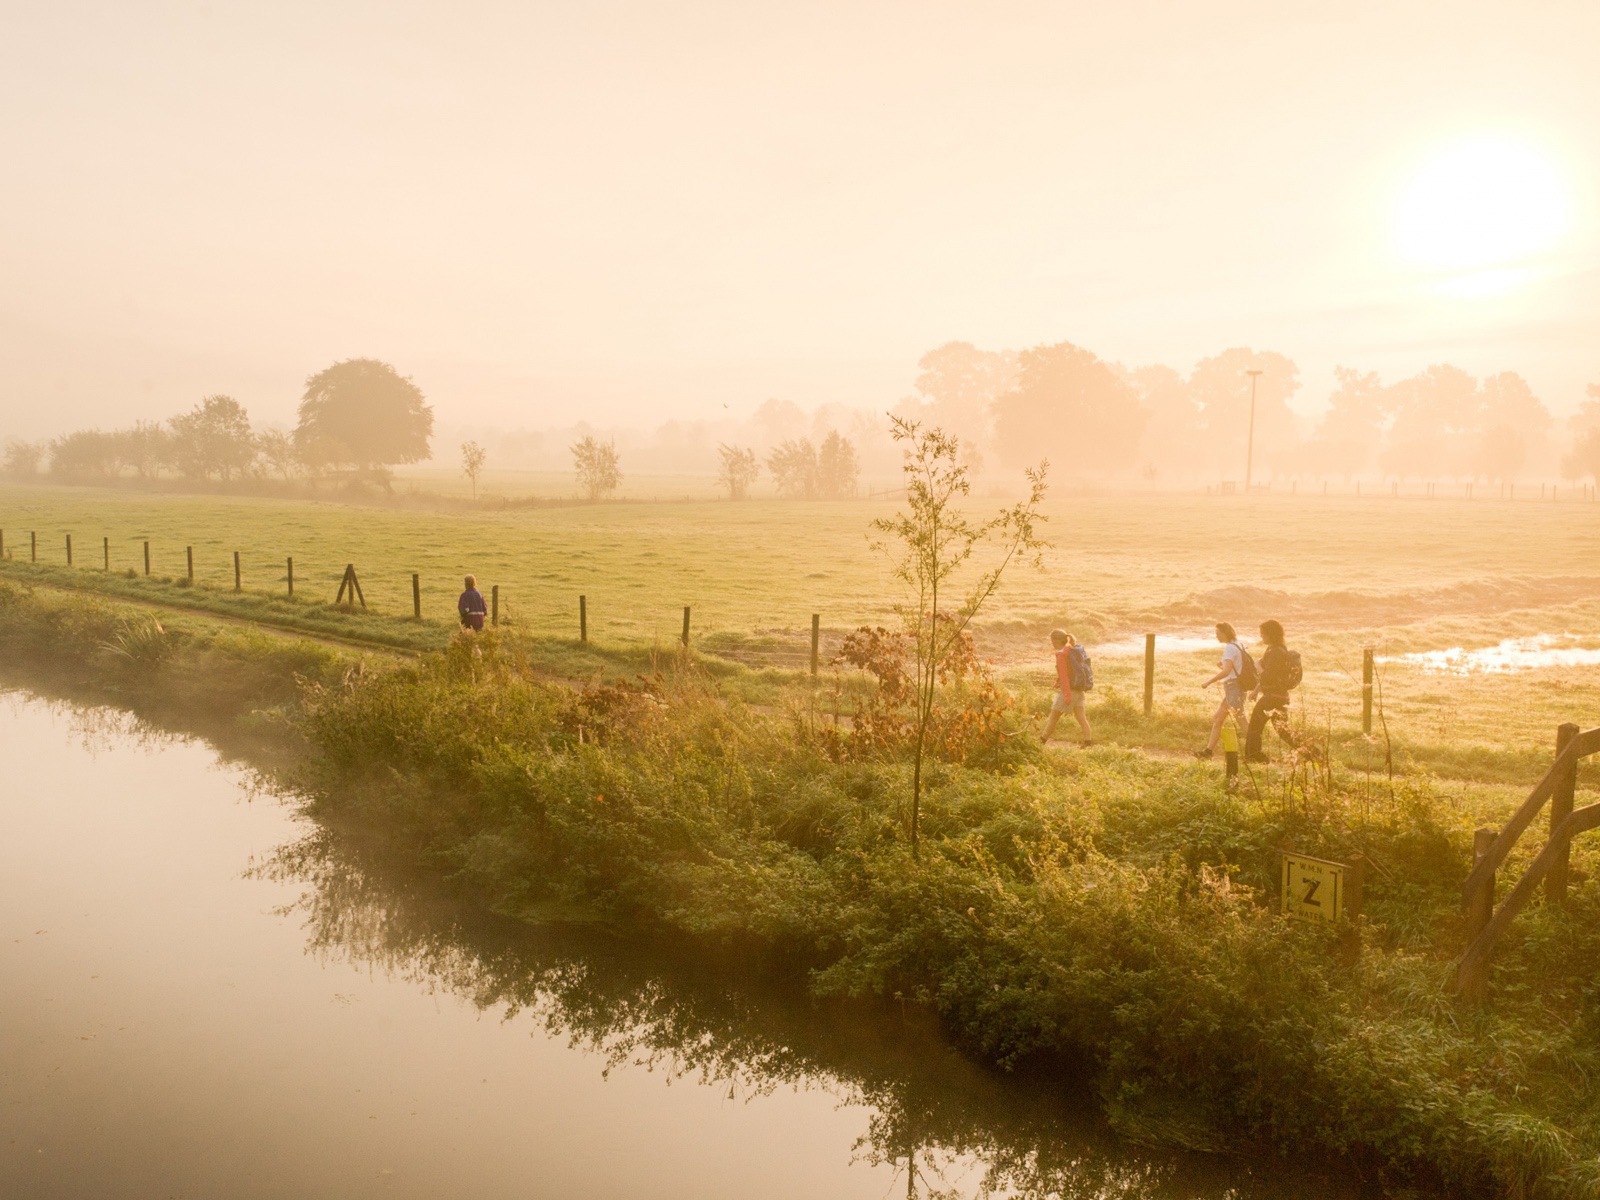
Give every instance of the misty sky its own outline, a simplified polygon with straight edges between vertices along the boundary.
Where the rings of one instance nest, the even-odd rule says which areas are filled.
[[[343,356],[381,356],[417,379],[447,425],[655,424],[670,417],[747,412],[765,398],[887,406],[908,392],[921,353],[951,338],[1004,349],[1069,338],[1130,366],[1163,360],[1181,368],[1231,344],[1275,348],[1300,362],[1306,408],[1323,400],[1335,362],[1400,375],[1444,359],[1477,371],[1519,369],[1559,414],[1600,378],[1600,5],[1593,3],[1052,4],[596,3],[9,3],[0,38],[0,219],[0,437],[169,415],[213,391],[238,396],[258,419],[290,423],[305,377]],[[1417,250],[1440,194],[1426,164],[1477,138],[1543,163],[1545,200],[1511,197],[1492,220],[1550,226],[1485,265]],[[1489,155],[1483,174],[1521,176],[1516,155]]]

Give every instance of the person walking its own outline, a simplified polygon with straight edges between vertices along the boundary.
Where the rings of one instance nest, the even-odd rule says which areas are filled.
[[[475,632],[482,631],[488,610],[484,597],[477,587],[475,576],[470,574],[465,576],[465,589],[458,599],[458,611],[462,627]]]
[[[1246,734],[1245,762],[1264,763],[1270,760],[1262,748],[1264,729],[1270,718],[1282,740],[1287,740],[1286,723],[1291,690],[1300,682],[1302,672],[1298,654],[1286,648],[1283,626],[1273,618],[1260,624],[1261,639],[1267,646],[1260,663],[1259,683]]]
[[[1084,745],[1092,745],[1092,731],[1085,712],[1086,696],[1084,690],[1075,690],[1072,685],[1072,650],[1078,645],[1072,635],[1061,629],[1055,629],[1050,635],[1054,650],[1056,685],[1049,717],[1042,735],[1042,742],[1048,743],[1062,715],[1069,710],[1073,713],[1082,732]]]
[[[1217,673],[1200,685],[1206,689],[1221,681],[1223,685],[1223,696],[1214,714],[1210,737],[1206,746],[1196,752],[1196,758],[1207,759],[1213,757],[1221,739],[1224,724],[1231,711],[1241,718],[1246,688],[1253,689],[1256,681],[1254,663],[1239,644],[1233,626],[1223,621],[1215,626],[1216,640],[1224,646]]]

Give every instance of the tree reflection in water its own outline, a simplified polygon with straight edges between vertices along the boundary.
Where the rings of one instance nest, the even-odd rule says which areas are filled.
[[[733,961],[681,956],[572,925],[538,927],[485,915],[449,897],[438,885],[386,866],[379,854],[324,828],[251,868],[254,875],[303,885],[302,898],[284,911],[305,921],[310,951],[321,959],[376,967],[429,990],[443,989],[507,1020],[528,1019],[600,1060],[602,1073],[628,1063],[724,1089],[730,1098],[757,1098],[781,1087],[821,1088],[843,1103],[866,1105],[872,1114],[855,1148],[858,1160],[895,1166],[907,1197],[941,1200],[1016,1196],[1020,1200],[1160,1200],[1203,1196],[1240,1200],[1357,1194],[1325,1178],[1298,1177],[1281,1161],[1251,1163],[1146,1151],[1111,1137],[1083,1098],[1074,1103],[1061,1077],[1006,1078],[981,1070],[960,1056],[915,1016],[810,1000],[803,992]]]

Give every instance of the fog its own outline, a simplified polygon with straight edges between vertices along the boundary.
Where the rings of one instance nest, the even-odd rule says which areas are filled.
[[[33,439],[172,416],[214,392],[239,398],[258,426],[291,427],[306,377],[343,358],[379,357],[415,380],[436,410],[443,447],[477,431],[503,459],[534,462],[581,420],[637,446],[742,436],[767,400],[799,407],[813,433],[914,398],[921,357],[952,340],[1009,353],[1069,341],[1131,371],[1163,363],[1183,375],[1233,346],[1269,350],[1295,363],[1299,385],[1285,397],[1301,439],[1314,431],[1345,366],[1395,383],[1447,362],[1480,379],[1517,371],[1559,423],[1600,375],[1592,333],[1600,313],[1600,241],[1596,234],[1600,13],[1589,3],[1435,6],[1331,4],[1299,16],[1274,6],[917,5],[61,4],[11,9],[0,49],[0,217],[1,435]],[[1464,138],[1506,138],[1549,170],[1546,209],[1495,208],[1513,228],[1488,258],[1421,240],[1435,206],[1426,165]]]

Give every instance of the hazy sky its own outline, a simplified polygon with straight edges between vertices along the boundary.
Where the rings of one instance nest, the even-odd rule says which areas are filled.
[[[889,4],[661,3],[84,3],[0,1],[0,356],[0,436],[167,415],[216,390],[236,395],[261,419],[289,422],[305,377],[339,357],[378,355],[416,378],[448,424],[639,423],[749,409],[766,397],[886,405],[908,392],[920,353],[951,338],[999,349],[1069,339],[1132,365],[1161,360],[1180,367],[1231,344],[1274,348],[1301,363],[1308,405],[1325,397],[1335,362],[1400,374],[1445,359],[1477,371],[1520,369],[1555,411],[1568,411],[1600,373],[1600,3],[1549,2]]]

